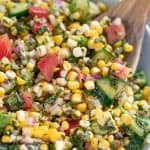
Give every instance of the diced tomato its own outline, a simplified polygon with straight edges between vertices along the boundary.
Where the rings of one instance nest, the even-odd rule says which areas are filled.
[[[24,103],[23,106],[24,109],[30,109],[32,106],[32,96],[31,92],[23,92],[21,96],[22,99]]]
[[[53,28],[51,24],[47,23],[43,24],[39,23],[34,23],[32,30],[34,33],[38,32],[41,28],[46,27],[48,32],[51,32]]]
[[[94,150],[91,145],[91,141],[90,143],[89,141],[85,143],[85,150]]]
[[[42,17],[46,17],[44,18],[48,17],[49,13],[48,10],[44,9],[40,7],[35,6],[31,6],[31,8],[30,6],[28,10],[29,14],[31,14],[34,18],[35,16]]]
[[[56,55],[58,54],[51,54],[49,55],[44,57],[40,59],[40,60],[37,65],[37,66],[41,73],[45,78],[46,80],[50,81],[52,79],[54,72],[55,68],[62,63],[62,60]]]
[[[4,57],[6,57],[10,59],[11,57],[12,48],[11,45],[10,40],[8,36],[8,34],[4,34],[0,36],[0,59]]]
[[[71,129],[73,129],[77,127],[78,127],[79,123],[79,120],[72,120],[70,121],[69,122],[69,129],[65,130],[65,134],[68,135],[70,135]]]
[[[121,65],[120,69],[116,71],[115,70],[114,77],[115,75],[118,79],[119,78],[123,80],[127,78],[128,74],[128,70],[126,66]]]
[[[105,28],[105,31],[108,42],[109,43],[111,44],[119,40],[120,40],[124,39],[126,35],[125,28],[123,24],[118,25],[114,24],[111,25]]]

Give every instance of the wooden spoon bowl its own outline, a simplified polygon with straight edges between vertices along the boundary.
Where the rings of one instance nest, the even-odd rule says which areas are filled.
[[[100,20],[105,16],[107,16],[113,19],[117,17],[119,17],[122,19],[123,23],[125,26],[127,35],[126,37],[127,41],[133,45],[134,47],[134,51],[126,56],[126,60],[129,66],[135,71],[139,61],[141,52],[142,44],[144,36],[145,27],[148,17],[148,15],[150,7],[150,0],[122,0],[122,1],[113,7],[107,12],[101,16],[100,16],[95,19]]]

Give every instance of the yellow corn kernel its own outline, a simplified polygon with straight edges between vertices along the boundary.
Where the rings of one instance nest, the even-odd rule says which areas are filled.
[[[2,87],[0,87],[0,97],[4,96],[5,94],[5,89]]]
[[[91,74],[98,74],[100,71],[101,70],[97,67],[92,67],[91,70]]]
[[[60,47],[56,46],[51,48],[48,50],[48,53],[51,53],[49,54],[54,53],[58,53],[60,49]]]
[[[71,100],[73,103],[78,103],[82,102],[82,94],[80,93],[74,93],[73,95],[72,93]]]
[[[6,78],[5,74],[2,72],[0,72],[0,83],[4,82]]]
[[[82,115],[82,120],[89,120],[89,115]]]
[[[130,125],[132,123],[133,119],[130,115],[126,114],[123,114],[120,119],[121,123],[121,124]]]
[[[109,68],[107,67],[103,67],[102,70],[102,74],[104,77],[108,75],[109,71]]]
[[[108,51],[112,51],[113,49],[111,45],[107,44],[106,47],[106,48]]]
[[[49,150],[48,145],[46,144],[41,144],[40,146],[40,150]]]
[[[26,67],[29,71],[33,71],[34,67],[34,64],[30,63],[32,62],[29,62]]]
[[[101,138],[99,143],[99,147],[102,149],[106,150],[107,148],[108,150],[110,145],[108,141],[103,138]]]
[[[91,144],[92,148],[97,148],[98,144],[98,139],[94,137],[90,139]]]
[[[11,131],[15,128],[13,126],[7,125],[5,129],[5,131]]]
[[[14,22],[15,24],[14,20],[11,19],[7,17],[3,16],[1,19],[2,24],[6,27],[11,28],[9,27],[13,26]]]
[[[42,125],[38,127],[38,129],[44,131],[42,132],[46,132],[48,129],[48,127],[44,125]]]
[[[61,35],[57,35],[53,37],[54,41],[56,44],[56,45],[60,45],[61,44],[63,40],[63,36]]]
[[[66,61],[64,61],[63,64],[64,69],[67,71],[69,71],[70,70],[72,66],[70,62]]]
[[[50,122],[50,126],[53,128],[58,129],[59,128],[59,124],[56,122],[52,122],[51,124]]]
[[[68,30],[72,30],[75,29],[75,30],[79,28],[80,26],[81,25],[77,22],[70,24],[68,28],[70,29]]]
[[[10,141],[10,137],[6,135],[3,135],[1,141],[4,143],[9,143]]]
[[[102,2],[101,2],[99,3],[98,4],[98,5],[101,11],[104,12],[109,8]]]
[[[142,107],[149,105],[148,104],[146,100],[142,100],[138,102],[138,106],[139,105]]]
[[[48,131],[49,138],[50,142],[55,142],[61,138],[61,134],[55,129],[54,128],[50,128]]]
[[[94,81],[90,80],[86,81],[85,80],[84,86],[87,90],[91,90],[95,88],[95,86]]]
[[[104,60],[99,60],[97,64],[100,69],[101,69],[106,66],[106,64]]]
[[[100,34],[96,31],[98,30],[92,29],[90,30],[86,33],[87,38],[88,37],[94,38],[92,37],[98,37],[99,35]]]
[[[25,80],[21,79],[23,78],[17,77],[17,84],[20,85],[24,85],[25,84]]]
[[[78,104],[77,107],[78,110],[83,113],[84,112],[86,112],[87,108],[87,104],[85,103],[80,103],[82,104]]]
[[[10,1],[9,1],[5,4],[8,9],[11,9],[13,7],[13,3]]]
[[[120,54],[119,57],[119,59],[123,60],[124,59],[124,55],[122,54]]]
[[[148,86],[146,86],[143,91],[143,97],[150,102],[149,95],[150,97],[150,87]]]
[[[94,39],[92,37],[90,40],[89,38],[87,45],[89,49],[93,49],[94,47]]]
[[[119,117],[121,114],[121,110],[119,108],[115,108],[113,111],[113,115],[117,117]]]
[[[81,84],[77,81],[68,81],[68,85],[67,83],[69,89],[71,90],[75,90],[79,89],[80,85]]]
[[[33,137],[38,138],[42,138],[43,134],[44,134],[43,130],[36,128],[35,128],[33,133]]]
[[[69,123],[67,121],[63,121],[61,127],[63,130],[67,130],[69,127]]]
[[[1,19],[4,15],[5,14],[0,12],[0,17]]]
[[[45,9],[49,9],[49,7],[47,3],[46,2],[42,2],[41,7]]]
[[[97,42],[99,43],[94,43],[93,46],[94,50],[97,51],[102,50],[100,49],[104,48],[104,44],[101,42]]]
[[[82,73],[87,75],[87,73],[88,75],[90,71],[88,67],[83,67],[81,71]]]
[[[122,40],[119,41],[116,41],[118,42],[114,43],[113,47],[114,46],[115,48],[120,47],[122,46]]]
[[[120,68],[120,64],[116,63],[112,63],[111,68],[113,70],[118,70]]]
[[[133,46],[127,43],[124,45],[124,51],[129,53],[133,51]]]
[[[125,150],[125,148],[124,147],[120,147],[116,150]]]
[[[111,144],[114,140],[114,136],[113,135],[109,135],[108,138],[108,140]]]
[[[62,23],[65,17],[66,16],[60,15],[59,15],[56,20],[57,20],[58,23]]]
[[[127,110],[128,110],[128,111],[132,109],[132,104],[128,102],[124,102],[126,103],[122,106]]]

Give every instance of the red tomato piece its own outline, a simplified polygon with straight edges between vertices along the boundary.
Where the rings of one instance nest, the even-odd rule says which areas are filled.
[[[90,143],[89,141],[85,143],[85,150],[94,150],[91,145],[91,141]]]
[[[8,38],[8,34],[4,34],[0,36],[0,59],[4,57],[6,57],[10,59],[11,57],[12,48],[9,37]]]
[[[109,43],[111,44],[119,40],[120,40],[124,39],[126,35],[125,28],[123,24],[118,25],[114,24],[111,25],[107,27],[106,27],[105,31],[108,42]]]
[[[28,10],[29,14],[31,14],[34,18],[35,16],[42,17],[46,17],[44,18],[48,17],[49,13],[48,10],[44,9],[40,7],[35,6],[31,6],[31,8],[30,6]]]
[[[79,123],[79,120],[72,120],[70,121],[69,122],[69,129],[65,130],[65,134],[68,135],[70,135],[71,129],[73,129],[77,127],[78,127]]]
[[[122,65],[120,69],[116,71],[115,70],[114,77],[115,75],[118,79],[119,78],[123,80],[126,79],[128,75],[128,71],[127,67],[126,67]]]
[[[31,92],[23,92],[21,96],[22,99],[24,103],[23,106],[24,109],[30,109],[32,106],[32,96]]]
[[[42,27],[46,27],[48,32],[51,32],[53,28],[51,24],[47,23],[43,24],[39,23],[34,23],[32,30],[34,33],[38,32]]]
[[[46,80],[50,81],[52,79],[54,72],[55,68],[62,63],[62,60],[56,55],[58,54],[51,54],[49,55],[44,57],[40,59],[40,60],[37,65],[37,66],[41,73],[45,78]]]

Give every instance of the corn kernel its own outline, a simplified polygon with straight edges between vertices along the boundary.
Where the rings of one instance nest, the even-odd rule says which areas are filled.
[[[35,127],[33,134],[34,137],[37,138],[42,138],[43,134],[44,134],[43,130],[36,128]]]
[[[70,71],[67,76],[67,79],[71,81],[77,80],[76,79],[78,75],[77,72],[73,71]]]
[[[91,70],[91,74],[98,74],[100,71],[101,70],[97,67],[92,67]]]
[[[89,120],[89,115],[82,115],[82,120]]]
[[[49,7],[47,3],[45,2],[43,2],[41,6],[41,7],[45,9],[49,9]]]
[[[109,71],[109,68],[107,67],[103,67],[102,70],[102,74],[104,77],[108,75]]]
[[[99,3],[98,4],[98,5],[101,11],[104,12],[109,8],[102,2],[101,2]]]
[[[52,122],[51,124],[50,122],[50,126],[53,128],[58,129],[59,128],[59,124],[56,122]]]
[[[130,125],[131,124],[133,120],[131,116],[127,114],[123,114],[120,119],[121,123],[126,125]]]
[[[56,45],[60,45],[61,44],[63,40],[63,36],[61,35],[57,35],[53,37],[54,41],[56,44]]]
[[[128,109],[128,111],[132,109],[132,104],[128,102],[125,102],[124,106],[123,106],[127,111]]]
[[[116,63],[112,63],[111,68],[113,70],[118,70],[120,68],[120,64]]]
[[[15,23],[14,20],[13,20],[9,18],[4,16],[5,17],[2,17],[1,21],[3,25],[9,28]]]
[[[6,78],[5,74],[2,72],[0,72],[0,83],[4,82]]]
[[[73,30],[75,30],[79,28],[80,26],[81,25],[77,22],[70,24],[68,28],[69,28],[69,30],[75,29]]]
[[[95,88],[95,86],[94,81],[90,80],[89,81],[85,81],[84,85],[87,90],[91,90]]]
[[[79,89],[80,85],[81,84],[77,81],[68,81],[68,85],[67,83],[69,89],[71,90],[75,90]]]
[[[48,145],[46,144],[41,144],[40,146],[40,150],[49,150]]]
[[[7,125],[5,129],[7,131],[12,131],[14,129],[13,126]]]
[[[0,88],[0,97],[4,96],[5,94],[5,89],[1,87]]]
[[[86,34],[87,37],[92,37],[90,38],[97,37],[99,36],[99,32],[98,34],[97,30],[93,29],[91,30],[89,30]]]
[[[91,138],[90,142],[91,140],[91,144],[92,148],[97,148],[98,144],[98,139],[94,137],[92,138]]]
[[[34,67],[34,64],[30,63],[32,62],[29,62],[26,67],[29,71],[33,71]]]
[[[67,71],[69,71],[71,68],[72,67],[70,62],[66,61],[64,61],[63,64],[64,69]]]
[[[118,40],[115,44],[114,42],[114,47],[117,48],[117,47],[121,47],[123,42],[122,41],[121,39],[119,42]]]
[[[120,54],[119,57],[119,59],[123,60],[124,59],[124,55],[122,54]]]
[[[0,17],[1,19],[4,15],[5,14],[0,12]]]
[[[57,18],[57,22],[60,23],[62,23],[65,17],[63,15],[59,15]]]
[[[6,135],[3,135],[1,141],[4,143],[9,143],[10,141],[10,137]]]
[[[61,127],[63,130],[67,130],[69,127],[69,123],[67,121],[63,121]]]
[[[113,49],[111,45],[107,44],[105,48],[109,51],[112,51]]]
[[[101,69],[106,66],[106,64],[104,60],[99,60],[97,64],[100,69]]]
[[[113,111],[113,115],[117,117],[119,117],[121,114],[121,110],[119,108],[115,108]]]
[[[82,102],[82,94],[80,93],[74,93],[71,97],[71,101],[74,103],[78,103]]]
[[[25,84],[25,80],[21,79],[23,78],[17,77],[17,84],[20,85],[24,85]]]
[[[94,39],[92,37],[90,40],[89,38],[87,45],[89,49],[93,49],[94,47]]]
[[[55,129],[54,128],[50,128],[48,132],[50,142],[55,142],[61,138],[61,134]]]
[[[120,147],[116,150],[125,150],[125,148],[124,147]]]
[[[82,104],[78,104],[77,107],[78,110],[83,113],[84,112],[87,110],[87,104],[85,103],[80,103]]]
[[[124,45],[124,51],[129,53],[133,51],[133,46],[127,43]]]
[[[108,140],[111,144],[114,140],[114,136],[113,135],[109,135],[108,138]]]
[[[85,75],[89,74],[90,71],[88,67],[83,67],[81,72],[84,74],[87,74]]]
[[[100,49],[104,48],[104,44],[101,42],[97,42],[99,43],[94,43],[93,46],[94,50],[97,51],[102,50]]]
[[[108,141],[102,138],[101,138],[99,143],[99,147],[102,149],[106,150],[107,148],[108,150],[110,145]]]

